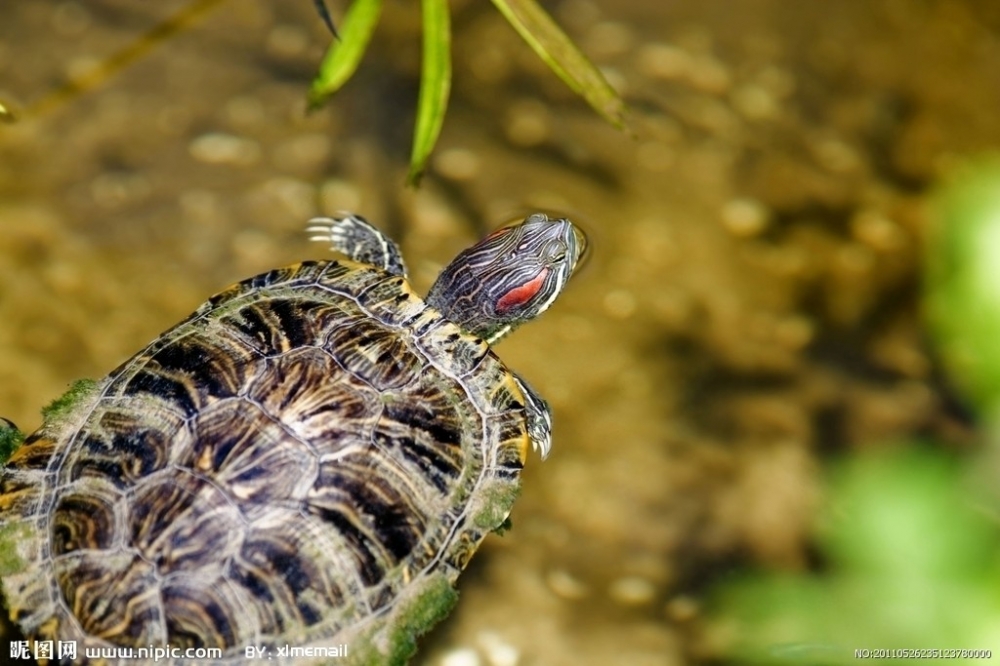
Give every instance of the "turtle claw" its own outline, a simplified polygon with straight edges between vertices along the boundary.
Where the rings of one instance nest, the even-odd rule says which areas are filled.
[[[546,401],[520,377],[515,374],[515,379],[525,396],[525,410],[527,421],[527,430],[532,443],[532,448],[540,454],[543,461],[547,458],[551,450],[551,442],[552,420],[551,411]]]

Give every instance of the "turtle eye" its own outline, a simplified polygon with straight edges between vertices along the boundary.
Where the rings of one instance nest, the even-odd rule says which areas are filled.
[[[547,244],[544,250],[544,258],[550,263],[561,263],[566,257],[568,249],[565,243],[559,240],[554,240]]]

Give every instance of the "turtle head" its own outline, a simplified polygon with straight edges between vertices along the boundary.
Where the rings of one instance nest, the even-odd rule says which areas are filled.
[[[462,252],[444,269],[430,290],[427,302],[464,330],[480,337],[492,344],[521,324],[535,317],[548,308],[563,289],[584,255],[587,243],[583,232],[567,219],[550,217],[536,212],[521,222],[498,229],[477,244]]]

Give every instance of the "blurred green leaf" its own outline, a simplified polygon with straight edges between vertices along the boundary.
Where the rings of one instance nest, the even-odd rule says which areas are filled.
[[[866,456],[854,461],[834,477],[835,494],[821,535],[825,550],[836,563],[853,572],[892,577],[908,584],[919,584],[923,581],[978,575],[989,566],[997,541],[996,535],[982,515],[973,510],[972,501],[962,484],[961,469],[942,457],[912,451],[907,454]]]
[[[332,42],[324,58],[317,76],[313,81],[309,96],[310,107],[316,107],[342,87],[355,71],[367,47],[379,18],[383,0],[355,0],[347,11],[340,29],[341,39]]]
[[[521,36],[554,72],[573,90],[584,97],[589,104],[603,117],[617,127],[624,127],[624,102],[599,71],[586,57],[535,0],[492,0],[494,4]]]
[[[971,165],[955,175],[953,182],[938,192],[935,202],[933,223],[927,245],[927,266],[925,284],[925,307],[932,333],[952,376],[983,414],[994,416],[1000,409],[1000,270],[1000,158]]]
[[[447,0],[422,0],[423,38],[422,69],[418,109],[408,180],[411,185],[418,184],[440,132],[446,111],[451,84],[450,23]]]
[[[880,456],[866,456],[850,462],[835,475],[820,540],[826,564],[820,573],[795,575],[758,574],[722,588],[716,618],[737,637],[733,656],[745,662],[768,664],[857,664],[856,649],[941,648],[994,649],[1000,638],[1000,536],[995,524],[975,508],[972,498],[964,490],[963,469],[940,456],[919,450]],[[913,659],[879,658],[880,663],[909,663]]]

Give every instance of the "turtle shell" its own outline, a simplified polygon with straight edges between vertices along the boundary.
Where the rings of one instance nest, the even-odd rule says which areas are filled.
[[[337,663],[397,663],[406,660],[416,636],[451,607],[454,581],[486,534],[503,523],[513,502],[528,443],[523,394],[513,376],[482,340],[464,333],[417,297],[403,278],[349,261],[307,262],[253,277],[219,294],[105,378],[57,408],[12,457],[0,483],[0,539],[17,565],[2,579],[11,615],[33,641],[76,641],[77,663],[116,663],[116,657],[88,660],[87,655],[118,655],[117,647],[200,648],[201,663],[244,663],[251,645],[281,664],[282,646],[341,648],[352,658]]]

